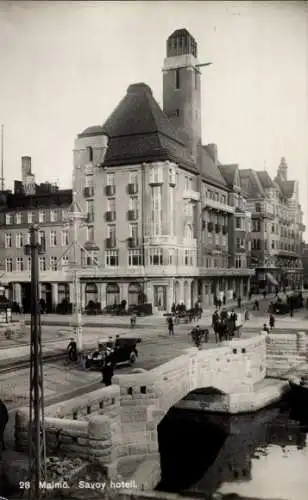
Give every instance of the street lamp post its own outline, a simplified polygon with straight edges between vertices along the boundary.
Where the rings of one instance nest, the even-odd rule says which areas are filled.
[[[39,294],[39,267],[38,263],[39,255],[42,251],[42,247],[39,243],[38,234],[38,225],[33,225],[30,230],[30,245],[25,245],[25,254],[31,256],[31,326],[30,359],[30,390],[29,413],[29,435],[28,439],[29,451],[29,479],[31,486],[29,493],[32,499],[40,500],[41,496],[40,482],[46,479],[46,453],[44,423],[44,401],[43,376],[40,311]]]

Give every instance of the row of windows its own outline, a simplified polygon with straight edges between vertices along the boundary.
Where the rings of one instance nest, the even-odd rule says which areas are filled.
[[[54,247],[58,246],[60,242],[63,247],[69,245],[69,230],[62,230],[59,238],[57,231],[50,231],[49,238],[50,247]],[[15,233],[15,248],[21,248],[26,245],[30,244],[30,233]],[[10,233],[5,233],[4,238],[4,242],[5,248],[13,248],[13,238],[14,234]],[[45,231],[39,231],[39,240],[40,244],[46,244],[46,238]]]
[[[63,266],[68,266],[69,262],[68,256],[63,256],[60,262],[56,256],[52,256],[48,259],[42,255],[39,259],[39,269],[43,272],[48,270],[52,271],[56,271]],[[19,257],[15,259],[9,258],[5,258],[5,268],[6,272],[11,272],[16,271],[20,272],[28,270],[29,272],[31,269],[31,257],[25,258]]]
[[[205,197],[209,199],[220,203],[225,205],[228,204],[228,198],[227,194],[219,193],[221,192],[210,190],[212,189],[207,189],[207,191],[204,187],[204,191]]]
[[[288,242],[283,242],[274,240],[268,241],[269,240],[264,240],[264,249],[267,250],[270,248],[273,249],[290,251],[297,252],[299,251],[299,246]],[[251,246],[252,250],[261,250],[261,241],[263,240],[257,239],[253,239],[251,242]]]
[[[23,212],[16,212],[15,214],[9,213],[5,214],[5,224],[8,225],[16,224],[17,225],[24,224],[26,223],[31,224],[35,222],[41,223],[52,222],[52,223],[61,222],[67,219],[67,210],[63,209],[53,209],[49,210],[39,210],[38,213],[33,211]]]
[[[196,252],[192,249],[185,249],[182,255],[178,255],[175,249],[169,249],[167,255],[164,255],[162,248],[154,248],[148,250],[146,258],[147,265],[151,266],[156,265],[160,266],[165,265],[179,265],[192,266],[196,265]],[[142,249],[137,249],[128,251],[128,263],[129,267],[143,265],[144,261]],[[118,250],[111,250],[109,251],[105,251],[105,266],[110,267],[115,267],[119,265],[119,257]]]

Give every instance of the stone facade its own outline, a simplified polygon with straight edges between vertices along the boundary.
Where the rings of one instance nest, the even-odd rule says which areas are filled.
[[[56,447],[66,453],[70,452],[95,463],[99,463],[109,469],[110,474],[114,474],[117,467],[123,460],[157,456],[158,450],[157,426],[168,410],[188,393],[196,388],[213,386],[228,394],[244,395],[253,393],[253,385],[265,377],[265,341],[263,335],[250,339],[238,339],[212,350],[187,349],[187,353],[153,370],[146,372],[115,376],[111,387],[103,388],[84,396],[47,408],[45,417],[49,450],[54,451]],[[17,412],[16,423],[16,441],[18,448],[25,449],[27,436],[28,408]]]
[[[49,183],[35,185],[35,178],[31,171],[31,157],[23,157],[21,169],[22,181],[15,181],[14,193],[7,191],[1,192],[0,207],[0,266],[2,270],[1,281],[5,286],[7,298],[15,302],[28,313],[30,309],[30,289],[31,257],[25,254],[25,245],[29,244],[29,229],[32,224],[39,224],[39,239],[42,246],[42,253],[39,258],[40,280],[39,294],[40,298],[44,299],[48,311],[51,312],[55,310],[56,305],[64,299],[73,302],[73,296],[68,277],[65,271],[68,263],[72,258],[72,251],[69,247],[72,241],[72,235],[67,225],[72,196],[72,189],[60,189],[56,186]]]

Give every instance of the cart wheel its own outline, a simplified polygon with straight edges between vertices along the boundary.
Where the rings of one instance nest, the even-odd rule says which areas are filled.
[[[136,361],[136,355],[133,351],[130,355],[130,359],[129,362],[130,360],[130,365],[133,365]]]

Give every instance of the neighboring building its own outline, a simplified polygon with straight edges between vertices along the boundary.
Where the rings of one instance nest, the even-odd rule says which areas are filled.
[[[308,289],[308,244],[304,242],[303,247],[302,257],[303,267],[303,276],[304,288]]]
[[[240,170],[241,183],[248,199],[248,207],[252,214],[251,251],[251,267],[255,267],[256,273],[254,285],[259,288],[267,288],[273,291],[277,288],[298,288],[303,286],[302,238],[305,227],[303,223],[303,213],[299,201],[299,187],[298,182],[287,178],[287,164],[283,157],[278,169],[276,178],[272,180],[266,171]]]
[[[36,222],[39,226],[39,236],[43,251],[39,258],[40,278],[40,297],[45,300],[48,310],[53,311],[56,305],[66,298],[72,298],[70,287],[66,275],[65,268],[70,258],[69,252],[63,255],[70,245],[70,231],[67,225],[69,207],[72,202],[72,190],[60,190],[57,186],[47,183],[36,185],[34,176],[31,171],[31,157],[22,157],[22,181],[15,181],[14,192],[6,191],[0,193],[0,234],[1,256],[0,263],[2,271],[0,278],[1,282],[7,285],[10,298],[29,312],[30,308],[30,285],[31,257],[25,254],[24,246],[29,243],[29,227]]]
[[[74,152],[74,188],[79,206],[87,215],[88,224],[81,234],[81,244],[88,250],[85,255],[80,254],[81,264],[92,263],[80,271],[82,286],[82,301],[84,305],[91,299],[104,305],[118,303],[125,299],[130,306],[146,299],[160,310],[170,310],[172,303],[184,302],[188,308],[199,299],[205,305],[212,304],[215,296],[222,292],[229,298],[235,293],[245,296],[250,288],[249,280],[254,271],[247,267],[246,253],[248,242],[250,216],[245,207],[245,200],[241,194],[238,167],[234,165],[223,166],[218,162],[216,145],[201,145],[201,77],[197,57],[197,43],[186,30],[177,30],[167,40],[167,54],[163,68],[163,111],[157,104],[149,87],[143,83],[130,85],[125,95],[103,126],[89,127],[76,138]]]

